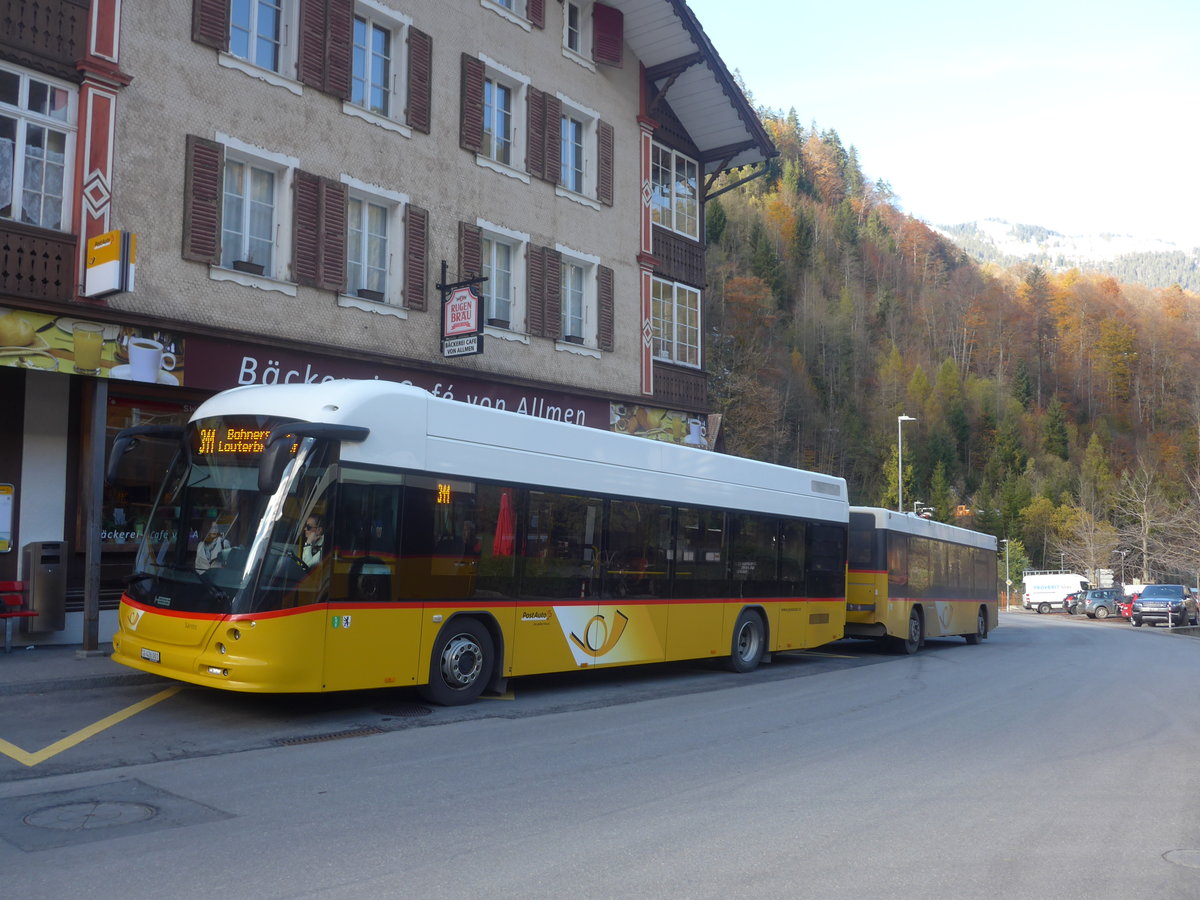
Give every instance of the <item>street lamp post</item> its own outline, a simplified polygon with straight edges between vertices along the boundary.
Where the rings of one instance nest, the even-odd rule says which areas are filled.
[[[897,486],[898,494],[898,512],[903,512],[903,461],[902,438],[902,427],[904,422],[909,422],[916,421],[916,419],[907,415],[902,414],[898,416],[898,482]]]

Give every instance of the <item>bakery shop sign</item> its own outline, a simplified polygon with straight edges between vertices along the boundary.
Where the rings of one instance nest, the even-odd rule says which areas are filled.
[[[477,285],[487,280],[484,276],[452,284],[445,284],[446,263],[442,262],[442,282],[437,285],[442,297],[441,349],[443,358],[482,354],[484,338],[482,331],[482,301],[476,289]]]

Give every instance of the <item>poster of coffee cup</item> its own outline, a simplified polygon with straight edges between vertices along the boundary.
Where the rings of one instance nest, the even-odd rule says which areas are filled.
[[[125,349],[129,361],[127,365],[114,366],[111,373],[112,377],[148,383],[178,384],[179,380],[173,372],[177,364],[177,357],[171,348],[175,345],[156,338],[135,335],[128,338]]]

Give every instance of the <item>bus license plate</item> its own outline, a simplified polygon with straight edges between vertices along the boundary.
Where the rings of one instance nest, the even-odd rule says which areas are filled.
[[[159,663],[161,659],[161,655],[159,651],[146,648],[141,648],[141,657],[146,660]]]

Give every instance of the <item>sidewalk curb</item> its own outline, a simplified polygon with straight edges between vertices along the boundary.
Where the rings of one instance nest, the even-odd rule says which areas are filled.
[[[174,682],[152,674],[132,672],[128,674],[95,675],[78,678],[62,678],[4,684],[0,682],[0,696],[10,696],[24,694],[57,692],[71,690],[85,690],[95,688],[161,683],[166,684]]]

